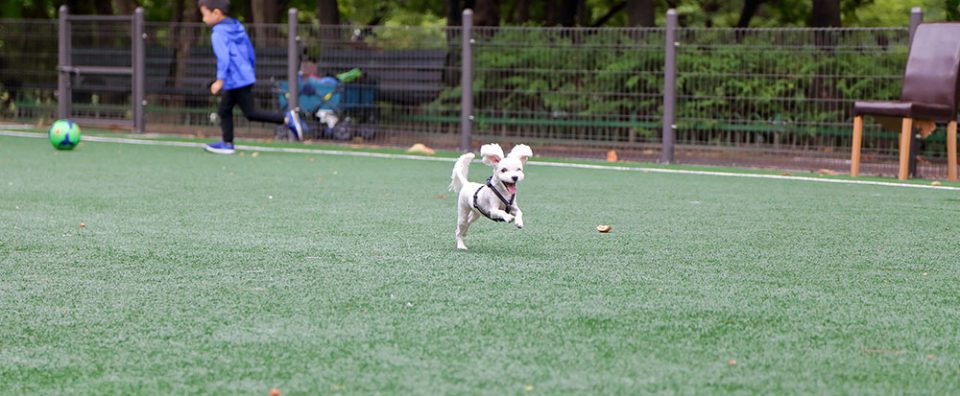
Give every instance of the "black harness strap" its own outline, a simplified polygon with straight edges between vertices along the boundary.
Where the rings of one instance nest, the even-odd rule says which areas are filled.
[[[487,181],[485,185],[481,185],[475,192],[473,196],[473,207],[486,217],[495,221],[502,222],[505,220],[498,218],[494,218],[487,212],[478,205],[478,193],[485,187],[489,187],[506,207],[504,210],[509,214],[512,214],[513,204],[516,194],[512,195],[509,201],[492,185],[492,175]]]

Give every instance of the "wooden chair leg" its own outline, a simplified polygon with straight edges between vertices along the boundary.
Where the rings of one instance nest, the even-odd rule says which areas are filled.
[[[900,136],[900,145],[899,149],[900,153],[899,175],[898,180],[904,180],[908,179],[909,173],[909,167],[910,145],[913,126],[913,118],[903,118],[902,124],[902,128]]]
[[[957,121],[952,121],[948,124],[947,133],[948,168],[948,181],[957,181]]]
[[[853,136],[851,162],[851,168],[850,173],[851,177],[857,177],[859,173],[861,150],[862,140],[863,120],[863,116],[854,116]]]

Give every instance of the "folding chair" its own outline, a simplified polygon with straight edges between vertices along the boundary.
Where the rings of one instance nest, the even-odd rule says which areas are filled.
[[[924,137],[933,131],[937,123],[947,123],[948,180],[957,181],[957,109],[960,79],[960,23],[926,23],[918,25],[911,45],[904,75],[900,101],[856,101],[853,109],[854,121],[851,166],[851,176],[858,177],[862,139],[863,116],[870,115],[878,118],[881,122],[901,119],[899,154],[899,179],[904,181],[908,178],[911,135],[915,126],[919,126]]]

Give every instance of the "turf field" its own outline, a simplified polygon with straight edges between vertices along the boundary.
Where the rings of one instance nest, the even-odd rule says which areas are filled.
[[[958,394],[960,387],[960,199],[958,191],[551,167],[528,164],[518,200],[525,213],[525,230],[481,219],[470,230],[467,253],[454,249],[455,196],[445,190],[453,162],[245,151],[243,156],[215,156],[193,148],[85,142],[74,152],[57,152],[43,139],[0,137],[0,386],[8,394],[267,394],[272,387],[291,394],[712,394],[732,392],[774,394]],[[471,180],[485,179],[490,171],[478,163],[471,168]],[[597,224],[613,224],[611,234],[596,233]]]

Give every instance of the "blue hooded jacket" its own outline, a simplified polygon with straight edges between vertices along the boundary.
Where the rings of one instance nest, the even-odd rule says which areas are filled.
[[[240,22],[232,18],[226,18],[212,27],[211,39],[213,50],[217,59],[217,70],[216,79],[224,81],[223,90],[229,90],[244,87],[255,83],[255,56],[253,47],[245,30]]]

